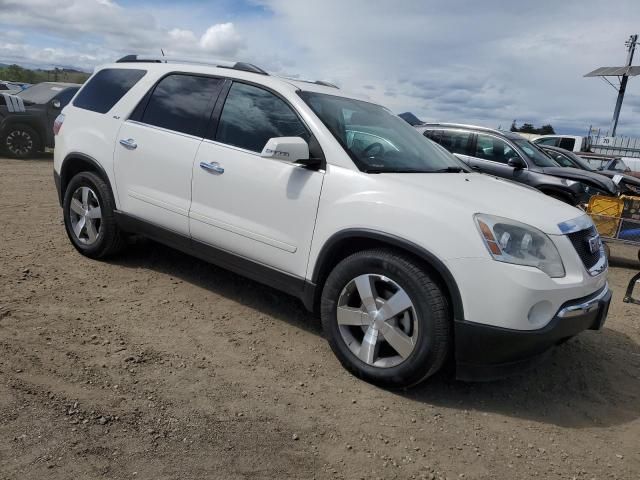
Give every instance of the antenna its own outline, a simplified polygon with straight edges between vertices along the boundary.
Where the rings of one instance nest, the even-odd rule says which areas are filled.
[[[161,49],[161,53],[164,58],[165,54],[162,48]]]

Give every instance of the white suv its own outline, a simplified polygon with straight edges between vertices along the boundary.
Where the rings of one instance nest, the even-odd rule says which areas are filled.
[[[399,387],[414,385],[439,370],[448,359],[455,361],[457,378],[474,379],[499,377],[542,356],[550,347],[586,329],[599,329],[605,320],[611,296],[606,280],[607,260],[593,224],[586,214],[524,186],[470,171],[467,166],[380,105],[354,98],[323,82],[304,82],[271,76],[253,65],[242,63],[203,64],[129,56],[97,70],[56,121],[55,176],[68,237],[80,254],[100,259],[118,251],[128,233],[141,234],[301,298],[308,310],[320,310],[325,335],[342,364],[357,376],[382,386]]]

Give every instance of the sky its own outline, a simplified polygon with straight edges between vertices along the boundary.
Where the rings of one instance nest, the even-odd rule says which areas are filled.
[[[609,128],[617,92],[600,79],[582,76],[597,67],[623,65],[626,58],[625,42],[631,34],[640,33],[640,0],[562,0],[529,2],[485,0],[182,0],[0,0],[0,62],[42,67],[65,66],[88,70],[131,53],[159,55],[161,47],[167,55],[236,60],[254,63],[274,74],[330,82],[400,113],[409,110],[425,121],[459,122],[506,129],[513,123],[552,124],[559,133],[586,135],[589,126]],[[640,136],[640,76],[629,82],[617,134]],[[640,65],[640,46],[633,64]]]

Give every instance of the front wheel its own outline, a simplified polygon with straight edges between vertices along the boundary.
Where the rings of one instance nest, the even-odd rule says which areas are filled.
[[[321,307],[323,329],[332,349],[345,368],[360,378],[383,387],[401,388],[415,385],[438,371],[447,357],[450,345],[450,317],[445,296],[436,282],[410,258],[390,250],[381,249],[359,252],[348,257],[339,263],[330,274],[323,289]]]

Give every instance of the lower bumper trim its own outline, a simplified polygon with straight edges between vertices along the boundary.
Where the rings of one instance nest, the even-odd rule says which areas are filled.
[[[568,302],[562,306],[554,318],[543,329],[533,330],[515,330],[467,321],[455,321],[456,378],[463,380],[491,380],[504,377],[520,371],[534,364],[545,356],[553,346],[588,329],[600,330],[606,319],[612,294],[607,285],[603,289],[588,297]]]

